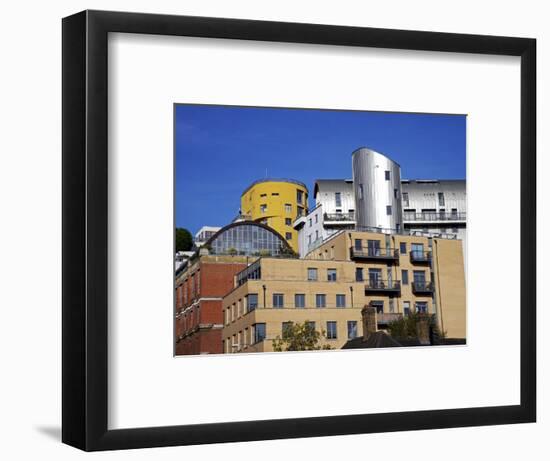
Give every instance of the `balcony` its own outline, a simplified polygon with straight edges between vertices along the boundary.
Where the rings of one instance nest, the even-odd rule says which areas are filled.
[[[335,222],[339,222],[354,223],[355,221],[355,214],[353,213],[324,213],[324,216],[323,216],[325,223]]]
[[[384,293],[399,294],[401,291],[401,281],[395,281],[378,279],[366,280],[365,293]]]
[[[465,222],[466,220],[466,212],[439,212],[423,212],[419,213],[409,212],[404,212],[403,216],[405,222],[439,222],[437,221],[446,222],[450,221]]]
[[[377,313],[376,317],[378,325],[387,325],[392,322],[400,320],[403,318],[403,314],[399,313]]]
[[[413,281],[412,284],[412,290],[414,294],[426,295],[430,295],[432,294],[434,290],[434,286],[433,282],[423,281]]]
[[[412,250],[410,253],[410,259],[411,263],[430,263],[432,259],[432,252],[428,251]]]
[[[350,254],[352,259],[368,260],[389,261],[398,261],[399,257],[399,251],[394,248],[360,248],[350,247]]]

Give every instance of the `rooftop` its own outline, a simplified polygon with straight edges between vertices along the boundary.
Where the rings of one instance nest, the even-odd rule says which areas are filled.
[[[245,194],[253,187],[258,184],[264,183],[267,182],[277,182],[295,184],[302,187],[306,189],[306,191],[308,190],[307,186],[302,182],[297,180],[286,178],[262,178],[264,179],[257,180],[252,183],[245,189],[241,195],[241,196]]]

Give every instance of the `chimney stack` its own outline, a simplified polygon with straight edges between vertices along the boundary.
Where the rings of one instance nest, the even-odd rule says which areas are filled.
[[[365,306],[361,311],[362,316],[363,330],[363,341],[367,341],[369,337],[373,334],[377,332],[377,326],[376,309],[371,306]]]

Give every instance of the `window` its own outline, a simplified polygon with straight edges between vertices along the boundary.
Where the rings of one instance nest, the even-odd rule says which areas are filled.
[[[258,323],[254,325],[254,343],[262,341],[266,338],[266,327],[265,323]]]
[[[451,216],[453,219],[457,219],[458,217],[458,210],[456,208],[452,208],[451,211]]]
[[[410,312],[410,302],[408,301],[404,301],[403,304],[403,308],[404,314],[405,316],[409,316]]]
[[[283,338],[287,337],[291,332],[292,326],[293,326],[293,322],[289,321],[282,323],[282,334]]]
[[[327,321],[327,339],[337,339],[337,323],[334,321]]]
[[[298,204],[302,204],[303,202],[303,191],[299,190],[297,190],[297,202]]]
[[[291,218],[285,218],[285,225],[290,226],[291,226],[292,222]]]
[[[287,213],[291,213],[292,211],[292,205],[290,204],[285,204],[285,212]]]
[[[279,193],[275,192],[274,192],[270,195],[275,196],[279,196]]]
[[[391,205],[387,205],[386,208],[386,213],[388,216],[392,215],[392,207]]]
[[[458,228],[454,227],[453,229],[452,227],[452,233],[453,233],[457,234],[458,232]]]
[[[348,321],[347,324],[347,333],[348,339],[353,339],[357,337],[357,321]]]
[[[295,294],[295,308],[305,308],[305,294]]]
[[[317,229],[315,232],[316,240],[319,240],[319,232]]]
[[[385,173],[385,180],[389,181],[391,178],[391,172],[388,170],[386,170]]]
[[[354,244],[355,249],[357,250],[361,250],[362,248],[362,240],[360,239],[355,239]]]
[[[427,302],[416,302],[415,304],[416,312],[419,313],[427,313]]]
[[[400,245],[400,254],[407,254],[407,246],[406,242],[401,242]]]
[[[246,298],[247,302],[247,311],[249,312],[255,310],[258,306],[258,296],[259,295],[250,293]]]
[[[357,282],[362,282],[364,281],[363,268],[356,268],[355,275],[356,273],[356,277],[355,277]]]
[[[319,215],[317,213],[315,216],[315,223],[317,224],[318,223],[318,219]]]
[[[409,196],[408,192],[403,192],[402,195],[403,202],[403,206],[408,207],[409,207]]]
[[[376,288],[381,286],[381,269],[375,268],[369,268],[368,271],[369,279],[369,283],[372,288]]]
[[[415,243],[411,244],[411,254],[412,252],[414,258],[418,259],[422,259],[424,255],[424,248],[423,244],[422,244]]]
[[[285,235],[286,240],[292,240],[292,233],[290,232],[286,232]]]
[[[363,184],[359,184],[359,199],[363,199],[364,197],[364,193]]]
[[[414,272],[413,270],[413,279],[415,284],[420,284],[418,285],[423,286],[425,283],[426,282],[425,271],[419,271],[415,270]]]
[[[335,192],[335,205],[336,207],[340,207],[342,206],[341,201],[341,192]]]
[[[375,309],[378,314],[382,314],[384,311],[384,302],[382,301],[371,301],[370,306],[371,304],[371,307],[375,308]]]
[[[403,270],[401,271],[402,283],[404,285],[408,285],[409,283],[408,272],[407,270]]]
[[[276,308],[283,308],[284,306],[284,295],[275,293],[274,295],[273,293],[273,307]]]
[[[308,281],[317,281],[318,279],[317,272],[317,268],[308,268]]]
[[[378,240],[367,240],[367,245],[368,255],[371,256],[380,256],[381,252],[380,251],[380,241]]]
[[[398,196],[398,189],[394,188],[394,198],[396,198],[397,200]]]
[[[297,216],[296,214],[297,218],[298,218],[304,215],[304,208],[300,206],[297,206]]]
[[[438,200],[439,206],[445,206],[445,202],[444,193],[440,192],[438,194]]]
[[[310,235],[312,234],[308,235],[308,244],[311,244],[312,242],[312,235]]]
[[[260,207],[260,212],[262,213],[266,213],[267,209],[267,205],[265,204],[261,204]]]
[[[309,227],[312,227],[312,218],[310,218],[309,221]]]
[[[326,306],[326,295],[324,294],[316,294],[316,307],[319,308],[325,308]]]
[[[339,308],[345,308],[346,306],[346,298],[345,294],[337,294],[336,297],[336,307]]]
[[[260,197],[265,197],[268,195],[265,193],[261,194],[260,193]]]
[[[336,269],[327,269],[327,281],[336,281],[337,279],[337,273]]]
[[[389,311],[390,313],[394,313],[395,311],[395,299],[392,297],[390,297],[389,302]]]

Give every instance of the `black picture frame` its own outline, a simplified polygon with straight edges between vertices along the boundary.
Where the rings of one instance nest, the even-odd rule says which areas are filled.
[[[62,362],[62,439],[64,443],[89,451],[352,434],[535,422],[536,416],[536,39],[275,22],[197,17],[97,11],[84,11],[63,19],[62,72],[63,217]],[[107,92],[107,48],[109,32],[182,36],[416,50],[521,56],[521,278],[521,366],[520,405],[304,418],[109,430],[107,425],[108,405],[108,249],[107,125],[108,115]]]

